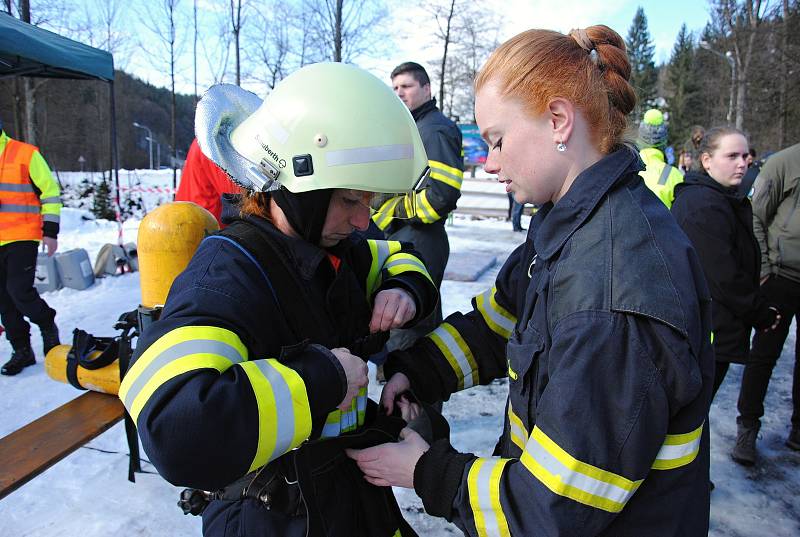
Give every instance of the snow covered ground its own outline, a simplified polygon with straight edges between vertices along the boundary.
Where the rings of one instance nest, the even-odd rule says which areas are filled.
[[[180,489],[168,484],[156,474],[138,474],[135,485],[127,481],[127,454],[124,431],[120,423],[0,502],[0,536],[18,537],[93,536],[119,535],[156,536],[201,535],[200,518],[184,516],[176,505]],[[791,371],[795,338],[792,333],[774,375],[766,404],[768,409],[759,440],[760,464],[753,470],[733,464],[728,454],[735,437],[735,407],[742,368],[733,366],[711,412],[712,478],[717,486],[712,495],[711,536],[742,536],[767,535],[781,537],[800,536],[800,454],[784,447],[791,410]],[[112,325],[119,315],[139,305],[139,273],[100,280],[84,292],[66,289],[43,295],[57,311],[62,341],[70,341],[73,327],[80,327],[96,335],[113,335]],[[504,258],[525,237],[511,231],[510,223],[497,220],[476,220],[458,216],[448,229],[452,251],[496,255],[499,263],[476,282],[444,281],[442,292],[445,313],[468,308],[471,297],[490,286]],[[461,450],[489,456],[499,434],[507,388],[502,380],[489,386],[475,388],[455,395],[443,408],[451,424],[454,445]],[[0,437],[7,434],[79,395],[73,387],[49,380],[40,361],[15,377],[0,377]],[[92,261],[103,244],[117,241],[118,227],[114,222],[85,220],[81,211],[64,209],[60,249],[87,248]],[[423,536],[460,535],[458,529],[442,520],[426,516],[413,491],[396,490],[410,523]],[[171,172],[137,173],[145,187],[171,186]],[[125,242],[135,240],[138,221],[130,220],[123,227]],[[164,193],[146,192],[146,205],[152,209]],[[33,328],[34,351],[41,357],[41,344],[37,329]],[[0,360],[4,361],[11,351],[5,339],[0,344]],[[381,388],[373,382],[370,393],[377,398]],[[79,180],[62,173],[61,181]]]

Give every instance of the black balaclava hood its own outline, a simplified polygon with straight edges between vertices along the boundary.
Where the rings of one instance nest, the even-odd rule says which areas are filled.
[[[284,213],[290,225],[303,239],[315,245],[319,245],[322,229],[325,222],[333,189],[314,190],[300,193],[293,193],[283,187],[272,193],[272,197]]]

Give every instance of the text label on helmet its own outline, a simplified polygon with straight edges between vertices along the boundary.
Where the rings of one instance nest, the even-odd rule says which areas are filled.
[[[269,156],[281,169],[286,168],[287,164],[286,160],[280,157],[278,153],[270,148],[269,145],[262,141],[260,137],[256,134],[256,139],[263,149]]]

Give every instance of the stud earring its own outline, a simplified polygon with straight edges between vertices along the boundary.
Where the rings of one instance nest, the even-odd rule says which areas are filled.
[[[562,153],[566,151],[567,147],[565,143],[561,142],[559,142],[556,147],[557,151],[562,152]]]

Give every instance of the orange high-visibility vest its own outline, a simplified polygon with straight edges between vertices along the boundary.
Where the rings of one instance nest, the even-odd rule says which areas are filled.
[[[32,156],[39,149],[32,145],[14,140],[9,138],[5,148],[0,158],[0,241],[29,240],[42,240],[42,226],[41,203],[30,177],[29,168]]]

